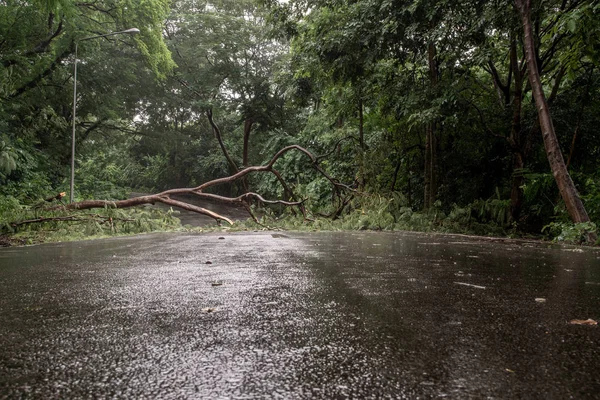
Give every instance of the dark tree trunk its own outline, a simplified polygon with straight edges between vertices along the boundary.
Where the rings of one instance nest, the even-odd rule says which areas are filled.
[[[364,145],[364,118],[363,111],[364,113],[363,107],[364,109],[362,98],[359,101],[359,143],[361,150],[364,150],[365,146]]]
[[[518,222],[524,203],[524,195],[522,187],[524,183],[524,179],[522,171],[525,166],[524,158],[521,152],[513,152],[512,163],[513,172],[511,186],[511,198],[510,209],[512,221]]]
[[[245,169],[249,165],[249,146],[250,136],[253,126],[254,122],[252,118],[246,118],[244,122],[243,141],[243,147],[242,164]],[[241,182],[245,192],[249,191],[249,182],[247,177],[244,177]]]
[[[435,123],[430,123],[426,125],[425,134],[426,139],[425,144],[425,172],[424,187],[424,209],[428,209],[432,207],[436,198],[436,178],[435,174],[436,158],[436,148]]]
[[[390,191],[395,191],[395,188],[397,180],[401,165],[401,160],[398,160],[395,169],[390,187]]]
[[[252,118],[246,118],[244,122],[243,143],[243,154],[242,163],[245,168],[249,165],[249,144],[250,136],[254,122]]]
[[[424,201],[423,206],[424,210],[429,210],[431,203],[430,204],[431,195],[430,193],[431,189],[431,153],[430,130],[426,125],[425,130],[425,143],[424,166]]]
[[[539,121],[547,157],[554,177],[567,210],[573,222],[578,223],[589,222],[590,220],[575,186],[568,172],[561,152],[548,105],[541,83],[536,56],[536,51],[533,34],[530,13],[531,0],[514,0],[520,16],[524,31],[524,46],[527,65],[532,92],[538,112]],[[595,241],[595,235],[588,235],[588,241]]]
[[[425,129],[425,155],[424,178],[424,209],[426,210],[433,206],[436,200],[437,188],[436,170],[437,160],[435,122],[429,122]],[[436,60],[436,50],[435,45],[433,42],[428,45],[428,59],[430,84],[433,89],[437,85],[438,81],[438,70]]]
[[[364,118],[363,111],[364,105],[361,97],[358,102],[359,129],[359,147],[358,151],[359,155],[359,169],[357,175],[358,190],[363,190],[366,185],[365,162],[365,158],[364,129]]]
[[[207,117],[212,128],[213,132],[226,159],[230,167],[231,173],[236,173],[240,171],[236,164],[231,157],[228,152],[223,141],[221,132],[219,128],[216,124],[213,119],[213,114],[211,109],[206,111]]]
[[[522,187],[524,183],[523,173],[522,172],[526,164],[526,156],[524,146],[523,134],[521,121],[522,117],[523,83],[523,75],[519,67],[516,40],[512,39],[510,47],[510,74],[514,79],[514,90],[512,98],[512,106],[513,112],[509,142],[512,152],[512,163],[513,173],[511,185],[511,202],[510,206],[511,214],[511,219],[515,222],[519,220],[524,201],[524,195]],[[508,89],[510,89],[510,80],[508,83]]]

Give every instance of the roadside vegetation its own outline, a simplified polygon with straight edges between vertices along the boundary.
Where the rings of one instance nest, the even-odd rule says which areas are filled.
[[[260,217],[218,229],[409,230],[539,238],[576,243],[595,244],[600,220],[600,50],[600,5],[591,0],[489,2],[474,0],[357,1],[193,0],[101,0],[90,3],[67,0],[6,1],[0,8],[0,212],[0,244],[22,244],[157,231],[191,230],[179,224],[176,212],[163,212],[151,207],[114,209],[109,202],[127,199],[132,192],[156,193],[179,188],[194,188],[215,179],[233,176],[253,166],[263,166],[286,146],[301,146],[315,157],[291,151],[279,157],[269,174],[252,174],[198,192],[233,199],[248,192],[258,194],[245,203]],[[74,204],[88,200],[108,200],[102,206],[79,211],[69,204],[72,121],[76,130]],[[75,43],[78,61],[76,113],[73,117]],[[136,27],[140,34],[88,38]]]

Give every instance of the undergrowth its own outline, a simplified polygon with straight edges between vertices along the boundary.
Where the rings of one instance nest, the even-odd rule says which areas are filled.
[[[176,216],[177,212],[172,210],[166,211],[151,207],[142,207],[126,209],[107,208],[81,211],[66,210],[62,208],[51,210],[46,209],[43,204],[23,205],[13,198],[3,196],[0,200],[0,233],[4,245],[15,244],[22,245],[46,242],[68,241],[162,231],[171,231],[181,229],[180,221]]]
[[[166,211],[149,206],[127,209],[106,208],[90,211],[69,211],[59,208],[49,212],[43,204],[23,205],[16,199],[9,196],[0,197],[0,244],[30,244],[46,242],[67,241],[154,232],[177,231],[234,231],[264,229],[274,229],[304,231],[336,231],[363,230],[386,231],[408,231],[454,233],[483,236],[499,236],[518,237],[522,235],[509,220],[509,202],[498,198],[477,201],[465,207],[453,206],[445,211],[438,201],[428,212],[416,212],[409,207],[405,198],[398,194],[386,197],[380,195],[360,194],[347,204],[341,217],[334,219],[320,215],[332,214],[335,209],[333,205],[319,209],[319,213],[309,214],[307,219],[290,209],[260,209],[259,225],[250,219],[238,222],[233,226],[220,226],[214,225],[200,228],[182,227],[175,210]],[[555,222],[546,226],[543,233],[546,239],[570,243],[583,243],[586,233],[598,231],[594,223],[572,225],[567,222]],[[307,201],[306,208],[311,210],[311,204]]]
[[[507,202],[477,202],[465,207],[459,207],[455,205],[448,211],[443,211],[439,202],[427,212],[417,212],[408,207],[406,200],[398,193],[390,197],[363,194],[354,199],[347,207],[342,217],[335,219],[321,217],[317,215],[309,215],[309,220],[305,220],[301,215],[286,211],[282,214],[276,214],[268,211],[264,212],[259,222],[265,226],[281,229],[309,231],[330,230],[362,230],[395,231],[402,230],[426,232],[457,233],[493,236],[505,236],[514,234],[514,228],[508,223]],[[322,210],[322,214],[330,213],[334,208]],[[249,221],[245,223],[248,228],[256,225]]]

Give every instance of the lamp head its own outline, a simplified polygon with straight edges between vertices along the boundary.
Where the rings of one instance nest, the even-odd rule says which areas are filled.
[[[141,33],[139,32],[141,31],[137,28],[132,28],[125,30],[120,33],[124,33],[133,35]]]

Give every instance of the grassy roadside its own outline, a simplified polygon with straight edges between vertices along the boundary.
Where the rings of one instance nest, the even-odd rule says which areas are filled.
[[[93,239],[153,232],[177,231],[183,229],[178,218],[176,217],[177,213],[171,210],[165,211],[150,207],[140,207],[125,210],[113,209],[108,208],[96,210],[92,212],[56,210],[51,212],[25,208],[19,210],[16,212],[0,214],[0,246],[12,246],[29,245],[43,243]]]
[[[183,226],[178,218],[179,212],[169,209],[147,206],[125,209],[106,208],[89,211],[69,211],[58,209],[51,211],[21,206],[6,210],[0,210],[0,246],[17,246],[43,243],[93,239],[157,232],[194,232],[255,230],[326,231],[348,231],[359,230],[382,231],[412,231],[430,233],[459,234],[475,237],[553,241],[570,244],[583,244],[586,232],[597,230],[594,224],[580,225],[561,223],[550,224],[541,234],[527,234],[518,230],[516,225],[497,219],[493,220],[471,208],[454,208],[448,212],[435,208],[426,213],[417,212],[382,197],[374,197],[365,202],[355,204],[340,218],[335,219],[310,214],[307,218],[288,209],[280,209],[276,212],[261,208],[259,224],[250,219],[238,221],[232,226],[212,224],[202,227]]]

